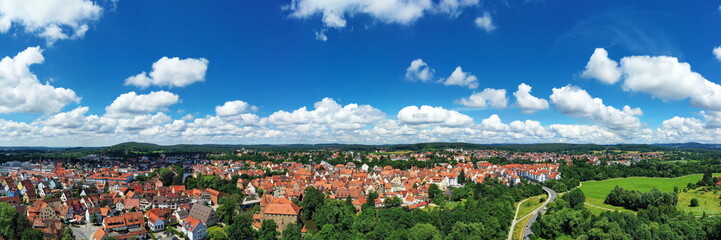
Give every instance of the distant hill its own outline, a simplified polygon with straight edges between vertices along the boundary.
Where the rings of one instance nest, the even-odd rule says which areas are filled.
[[[658,146],[671,148],[688,149],[721,149],[721,144],[706,144],[694,142],[691,142],[687,143],[678,143],[658,144],[653,144],[654,146]]]
[[[198,145],[190,144],[168,145],[167,146],[148,143],[128,142],[100,149],[104,153],[118,153],[125,154],[135,152],[139,153],[160,152],[187,153],[214,153],[234,151],[240,149],[273,150],[277,151],[306,150],[335,148],[343,150],[368,151],[383,148],[390,150],[408,150],[413,151],[447,149],[451,148],[519,151],[569,152],[570,153],[584,153],[590,151],[619,150],[626,151],[660,151],[678,149],[679,147],[656,145],[634,144],[605,145],[587,144],[548,143],[538,144],[477,144],[458,142],[439,142],[408,144],[384,145],[340,144],[335,143],[321,144],[296,144],[274,145],[269,144],[245,145],[204,144]]]
[[[586,144],[550,143],[530,144],[478,144],[459,142],[436,142],[409,144],[377,145],[349,144],[328,143],[324,144],[257,144],[253,145],[231,144],[194,144],[160,145],[151,143],[133,142],[126,142],[107,147],[76,147],[72,148],[34,147],[0,147],[0,152],[11,153],[24,152],[28,153],[37,152],[77,152],[127,156],[129,154],[148,154],[173,153],[177,154],[190,153],[214,153],[231,152],[241,149],[252,149],[264,151],[290,151],[327,149],[331,148],[343,150],[364,151],[370,151],[382,148],[390,150],[400,150],[417,151],[456,148],[469,149],[502,150],[528,152],[541,152],[585,153],[589,151],[609,151],[613,150],[630,151],[664,151],[677,150],[700,151],[721,151],[721,144],[705,144],[692,142],[687,143],[651,144],[628,144],[608,145]]]

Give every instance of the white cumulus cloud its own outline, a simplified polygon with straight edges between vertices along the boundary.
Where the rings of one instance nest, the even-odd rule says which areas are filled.
[[[674,100],[689,99],[692,106],[714,111],[721,111],[721,85],[707,80],[699,73],[692,71],[690,64],[683,62],[679,62],[677,58],[668,56],[628,56],[621,59],[619,69],[623,82],[622,89],[631,92],[642,92],[665,101]],[[606,50],[597,49],[589,62],[589,66],[594,66],[588,75],[608,83],[618,81],[617,73],[607,73],[615,71],[615,62],[607,58]],[[588,67],[584,74],[590,71]]]
[[[518,90],[513,94],[516,99],[516,103],[523,113],[530,114],[540,110],[549,109],[549,104],[547,100],[536,97],[530,94],[532,87],[524,83],[522,83],[518,86]]]
[[[89,28],[88,24],[100,18],[103,9],[92,1],[88,0],[4,0],[0,2],[0,33],[6,33],[14,26],[21,28],[26,32],[45,38],[49,45],[57,40],[82,38]]]
[[[719,47],[714,48],[712,51],[713,54],[717,60],[721,61],[721,46],[717,46]]]
[[[314,104],[315,109],[309,110],[305,107],[300,108],[291,112],[281,110],[270,115],[267,119],[268,123],[281,127],[290,128],[301,131],[319,131],[326,128],[346,130],[359,129],[381,120],[385,118],[385,113],[369,105],[359,105],[354,103],[343,106],[339,104],[334,100],[330,98],[325,98]]]
[[[479,5],[479,0],[443,0],[437,3],[431,0],[294,0],[289,4],[282,7],[289,12],[291,17],[304,19],[317,16],[321,16],[322,21],[325,27],[334,28],[342,28],[347,26],[347,18],[359,15],[366,15],[373,19],[383,23],[408,25],[414,22],[428,13],[438,13],[448,15],[452,17],[457,16],[461,13],[462,9],[471,6]]]
[[[178,95],[165,91],[157,91],[146,94],[138,94],[135,92],[130,92],[122,94],[113,101],[110,105],[106,107],[106,116],[111,117],[133,117],[137,115],[157,112],[167,110],[168,106],[178,103],[180,99]]]
[[[442,107],[435,107],[424,105],[420,107],[414,106],[409,106],[405,107],[398,112],[397,117],[402,123],[412,125],[433,124],[437,124],[445,126],[455,127],[468,125],[473,123],[473,119],[466,115],[460,113],[456,111],[448,110]]]
[[[418,81],[425,82],[432,81],[434,72],[434,70],[428,66],[429,65],[419,58],[412,61],[410,65],[406,70],[405,79],[412,81]]]
[[[467,107],[484,109],[485,108],[492,108],[501,109],[506,107],[508,100],[506,97],[506,89],[496,89],[486,88],[481,92],[473,93],[470,97],[466,98],[459,99],[455,101],[456,103]]]
[[[72,102],[79,102],[80,99],[73,90],[62,88],[56,88],[48,83],[42,84],[34,74],[30,71],[29,67],[34,64],[42,63],[44,59],[42,51],[39,47],[30,47],[13,57],[4,57],[0,62],[0,113],[38,113],[49,114],[59,112],[63,107]]]
[[[442,79],[440,80],[444,85],[449,86],[453,85],[467,87],[471,89],[477,88],[479,84],[476,76],[468,72],[463,72],[462,68],[458,65],[448,78]]]
[[[609,59],[608,53],[605,49],[601,48],[596,48],[589,60],[582,75],[583,77],[588,78],[593,78],[597,79],[602,82],[608,84],[614,84],[619,80],[621,76],[621,72],[616,61]]]
[[[487,32],[491,32],[497,28],[494,24],[493,21],[492,16],[487,12],[483,12],[485,13],[481,16],[476,18],[475,21],[476,26],[486,31]]]
[[[606,106],[601,98],[593,98],[584,90],[571,85],[560,88],[553,88],[553,93],[550,97],[551,101],[559,112],[574,117],[583,118],[594,122],[604,127],[614,130],[636,130],[642,127],[640,120],[635,116],[642,115],[641,109],[624,106],[623,111],[610,106]]]
[[[215,111],[217,116],[232,116],[244,113],[250,111],[257,111],[257,107],[249,104],[246,102],[239,100],[229,101],[225,103],[221,106],[216,106]]]
[[[162,57],[152,65],[153,70],[148,74],[145,72],[129,77],[125,81],[124,85],[130,85],[137,86],[141,88],[146,88],[152,85],[164,87],[183,87],[199,81],[204,81],[209,61],[204,58],[191,58],[181,59],[177,57],[170,58],[166,57]]]

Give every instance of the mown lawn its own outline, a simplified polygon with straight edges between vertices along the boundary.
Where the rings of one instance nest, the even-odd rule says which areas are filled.
[[[695,174],[676,178],[662,178],[640,177],[618,178],[599,181],[587,181],[582,183],[581,190],[585,193],[587,203],[597,206],[612,209],[623,211],[629,211],[619,207],[608,205],[603,203],[607,194],[617,185],[625,189],[648,192],[654,188],[664,192],[672,192],[675,186],[680,190],[686,187],[688,183],[697,183],[701,178],[703,174]],[[695,211],[702,208],[698,207],[693,211],[689,210],[688,203],[692,195],[689,193],[679,195],[679,209],[700,214],[705,210]],[[721,206],[718,208],[711,208],[710,203],[707,199],[705,206],[701,197],[696,196],[707,211],[707,214],[721,214]],[[721,172],[713,175],[716,176],[721,176]],[[716,204],[718,207],[718,200]],[[587,208],[593,208],[589,206]]]

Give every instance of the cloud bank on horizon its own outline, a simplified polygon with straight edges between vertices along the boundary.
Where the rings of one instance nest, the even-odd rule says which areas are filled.
[[[85,87],[75,84],[72,90],[63,78],[55,80],[45,67],[61,56],[47,53],[63,47],[56,41],[83,41],[93,23],[102,22],[103,6],[90,0],[32,1],[11,0],[0,4],[0,34],[42,39],[46,47],[31,46],[3,57],[0,65],[0,145],[87,146],[105,145],[128,141],[141,141],[165,144],[182,143],[350,143],[381,144],[444,141],[483,143],[535,143],[552,142],[609,144],[622,143],[719,142],[721,134],[721,86],[698,73],[683,58],[665,55],[629,55],[617,59],[607,48],[586,48],[584,61],[571,64],[577,68],[568,74],[568,80],[550,80],[542,83],[527,79],[515,79],[502,86],[475,65],[465,61],[418,54],[393,67],[395,71],[387,81],[430,89],[449,89],[462,92],[440,103],[430,104],[422,97],[399,102],[417,101],[400,107],[377,106],[345,98],[343,93],[333,96],[314,96],[315,102],[288,102],[288,108],[267,108],[265,101],[254,102],[241,97],[222,99],[203,89],[208,85],[224,83],[237,88],[246,87],[242,79],[209,76],[216,66],[245,67],[227,58],[198,53],[188,58],[165,52],[155,62],[143,62],[114,75],[125,77],[103,79],[106,88],[125,89],[112,100],[101,102],[87,100]],[[481,30],[485,36],[491,37],[512,27],[500,27],[492,15],[497,13],[477,0],[372,0],[368,1],[346,0],[319,1],[315,0],[293,0],[280,9],[292,21],[321,19],[314,38],[329,42],[325,34],[330,28],[339,35],[348,34],[349,22],[373,21],[379,24],[409,26],[430,16],[452,22],[468,20],[469,32]],[[617,99],[603,99],[609,96],[584,86],[596,84],[618,95],[630,95],[662,103],[685,104],[687,112],[649,123],[662,109],[648,109],[640,102],[623,104]],[[185,112],[185,107],[198,94],[218,103],[201,111]],[[711,47],[705,52],[711,60],[721,59],[721,47]],[[268,86],[267,96],[284,86]],[[540,121],[534,117],[555,114]],[[314,77],[298,76],[297,81]],[[255,81],[264,81],[262,73]],[[510,112],[512,117],[500,117]]]

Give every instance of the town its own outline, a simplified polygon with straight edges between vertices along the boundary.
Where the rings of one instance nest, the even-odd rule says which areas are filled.
[[[457,148],[417,151],[394,151],[384,148],[361,151],[333,148],[302,151],[264,151],[244,148],[231,152],[203,154],[154,154],[123,157],[89,154],[73,159],[37,159],[23,162],[11,161],[0,164],[0,201],[14,208],[19,217],[26,218],[29,226],[25,231],[47,239],[65,239],[69,237],[77,239],[225,239],[229,224],[238,213],[247,213],[253,231],[264,231],[264,225],[270,225],[278,237],[287,234],[304,235],[309,232],[319,232],[318,228],[306,214],[312,214],[307,204],[309,191],[317,192],[324,199],[345,201],[358,212],[367,207],[383,209],[396,207],[410,210],[438,207],[449,196],[469,184],[483,184],[488,181],[510,188],[519,185],[536,185],[563,179],[559,167],[578,161],[593,165],[618,165],[628,166],[636,162],[651,160],[666,161],[667,154],[663,152],[592,152],[581,154],[571,154],[551,152],[522,152],[503,150],[466,150]]]

